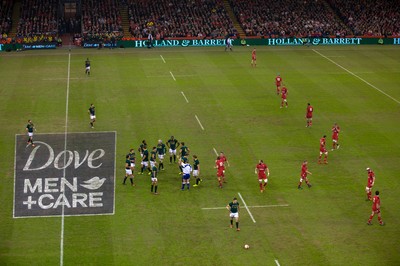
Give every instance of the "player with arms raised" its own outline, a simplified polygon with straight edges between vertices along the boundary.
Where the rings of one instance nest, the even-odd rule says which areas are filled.
[[[302,182],[305,181],[308,187],[311,188],[312,185],[310,184],[308,179],[307,176],[308,174],[312,175],[313,174],[309,171],[307,166],[308,162],[305,160],[302,165],[301,170],[301,174],[300,181],[298,185],[298,189],[302,189]]]
[[[321,164],[322,155],[324,154],[324,164],[325,164],[329,163],[327,162],[328,152],[326,148],[326,135],[324,135],[320,140],[320,152],[319,156],[318,163]]]
[[[338,142],[338,137],[340,132],[340,128],[337,124],[336,122],[332,128],[332,151],[336,149],[339,149],[340,146]]]
[[[307,123],[306,127],[311,127],[312,125],[313,109],[313,108],[309,102],[307,105],[306,113],[306,117],[305,115]]]
[[[368,176],[366,188],[367,199],[365,200],[369,201],[372,200],[372,188],[374,185],[375,179],[375,175],[372,169],[368,168],[366,168]]]
[[[277,91],[277,95],[281,94],[280,93],[281,86],[282,80],[281,76],[279,75],[281,74],[277,74],[276,79],[275,77],[275,82]]]
[[[255,170],[255,174],[258,174],[258,179],[260,188],[260,192],[263,193],[268,182],[268,178],[270,174],[268,167],[263,161],[264,160],[259,160],[259,162],[256,166]],[[263,183],[264,181],[264,185]]]
[[[382,221],[380,209],[380,202],[379,191],[377,191],[376,190],[375,195],[373,198],[372,212],[369,218],[367,223],[368,225],[372,225],[371,221],[376,213],[378,216],[378,220],[380,225],[383,226],[384,224],[384,222]]]

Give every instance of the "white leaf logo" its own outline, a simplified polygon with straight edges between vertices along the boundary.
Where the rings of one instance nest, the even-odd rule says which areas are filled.
[[[90,190],[95,190],[101,187],[105,181],[107,179],[105,178],[100,179],[100,178],[96,176],[86,181],[84,181],[82,182],[87,184],[80,184],[81,186]]]

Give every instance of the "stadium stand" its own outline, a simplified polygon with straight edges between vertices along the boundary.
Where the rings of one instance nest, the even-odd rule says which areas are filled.
[[[350,34],[349,30],[328,5],[324,1],[318,0],[305,0],[301,1],[283,0],[279,1],[269,0],[230,0],[231,5],[237,18],[245,32],[247,36],[264,36],[268,37],[273,36],[289,37],[294,36],[300,37],[311,36],[325,36],[329,35],[344,36]]]
[[[116,0],[82,0],[82,32],[84,40],[105,40],[122,38],[123,34],[123,30],[121,24],[121,17],[119,9],[119,2]]]
[[[128,4],[128,8],[130,23],[130,32],[134,38],[146,38],[150,31],[156,39],[160,39],[172,37],[188,37],[209,38],[226,36],[228,34],[235,35],[236,31],[231,20],[224,7],[222,0],[192,0],[188,1],[172,0],[156,0],[152,1],[140,0],[130,0]]]
[[[357,1],[339,0],[327,0],[332,7],[339,15],[342,20],[351,28],[355,35],[362,36],[400,36],[400,2],[397,0],[361,0]]]
[[[12,14],[13,0],[4,0],[0,2],[0,34],[5,36],[0,36],[3,37],[1,38],[6,37],[10,30],[12,25]]]

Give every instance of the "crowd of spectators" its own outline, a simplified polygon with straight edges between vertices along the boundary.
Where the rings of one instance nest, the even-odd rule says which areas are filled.
[[[275,36],[288,37],[295,36],[299,37],[314,36],[325,36],[330,35],[343,36],[350,33],[348,28],[344,25],[331,8],[323,0],[283,0],[279,1],[271,0],[229,0],[235,15],[241,25],[247,36]]]
[[[4,35],[5,33],[5,36],[0,36],[2,37],[6,37],[11,28],[12,24],[12,14],[13,0],[0,0],[0,35]]]
[[[46,39],[50,36],[56,36],[58,32],[57,15],[57,8],[58,0],[21,0],[21,7],[20,18],[17,29],[17,37],[21,38],[22,37],[34,38],[36,36],[40,36],[41,39]]]
[[[339,15],[342,20],[350,27],[355,35],[374,36],[400,36],[400,2],[397,0],[359,0],[355,1],[343,0],[327,0],[332,7]]]
[[[134,38],[146,38],[151,32],[155,39],[159,39],[175,37],[195,37],[204,38],[209,37],[213,38],[218,37],[224,37],[228,34],[235,35],[236,31],[231,20],[224,7],[222,0],[190,0],[186,1],[176,0],[155,0],[151,1],[143,0],[131,0],[128,4],[128,8],[130,24],[130,31]]]
[[[119,0],[82,0],[82,35],[85,40],[104,40],[117,39],[122,38],[123,34],[123,29],[121,23],[122,21],[119,8]]]

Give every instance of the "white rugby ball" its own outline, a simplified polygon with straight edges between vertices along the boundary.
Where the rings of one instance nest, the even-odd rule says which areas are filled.
[[[244,247],[245,249],[249,249],[251,247],[247,244],[245,244]]]

